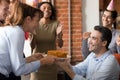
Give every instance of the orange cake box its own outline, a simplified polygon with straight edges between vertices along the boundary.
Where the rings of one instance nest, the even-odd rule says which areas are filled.
[[[56,57],[63,58],[67,58],[67,52],[60,50],[50,50],[46,53],[49,55],[58,56]]]

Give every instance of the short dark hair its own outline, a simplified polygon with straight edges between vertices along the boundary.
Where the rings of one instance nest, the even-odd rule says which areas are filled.
[[[110,31],[111,30],[103,26],[99,25],[98,25],[94,27],[94,31],[95,30],[99,31],[102,35],[101,40],[103,41],[107,41],[106,49],[108,49],[108,47],[111,41],[112,37],[112,32]]]
[[[114,19],[116,19],[118,14],[116,10],[112,11],[106,9],[105,11],[111,12],[111,15],[112,19],[116,20]]]
[[[118,14],[116,10],[113,11],[105,9],[104,12],[106,11],[111,13],[111,16],[113,20],[116,20],[116,19],[118,15]],[[116,21],[113,23],[114,28],[116,29]]]
[[[51,20],[56,20],[57,19],[56,16],[56,11],[55,7],[50,3],[52,2],[42,2],[38,3],[38,6],[36,7],[40,8],[43,4],[49,4],[51,7],[52,13],[50,17]]]

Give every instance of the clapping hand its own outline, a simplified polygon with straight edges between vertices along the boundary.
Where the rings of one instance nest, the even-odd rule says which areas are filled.
[[[59,24],[56,30],[57,35],[57,39],[58,45],[60,48],[63,46],[63,42],[62,38],[63,34],[62,32],[63,30],[63,26],[60,24]]]
[[[59,24],[56,30],[57,35],[58,35],[62,32],[63,28],[64,27],[60,24]]]

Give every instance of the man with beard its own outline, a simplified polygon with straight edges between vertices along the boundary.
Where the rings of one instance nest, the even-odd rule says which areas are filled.
[[[71,66],[67,61],[67,60],[63,62],[59,61],[56,62],[59,66],[63,68],[73,80],[118,80],[119,78],[119,66],[115,58],[111,53],[112,53],[108,48],[110,41],[111,43],[112,34],[110,30],[109,29],[102,26],[95,26],[93,31],[91,33],[88,44],[89,44],[89,51],[91,51],[90,55],[88,55],[88,57],[82,62],[72,67]]]

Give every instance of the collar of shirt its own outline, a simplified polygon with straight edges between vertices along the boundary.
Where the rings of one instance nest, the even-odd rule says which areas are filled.
[[[109,50],[107,51],[102,55],[100,57],[96,58],[96,54],[94,53],[93,59],[96,61],[104,61],[102,60],[106,59],[106,57],[110,55],[111,51]]]

